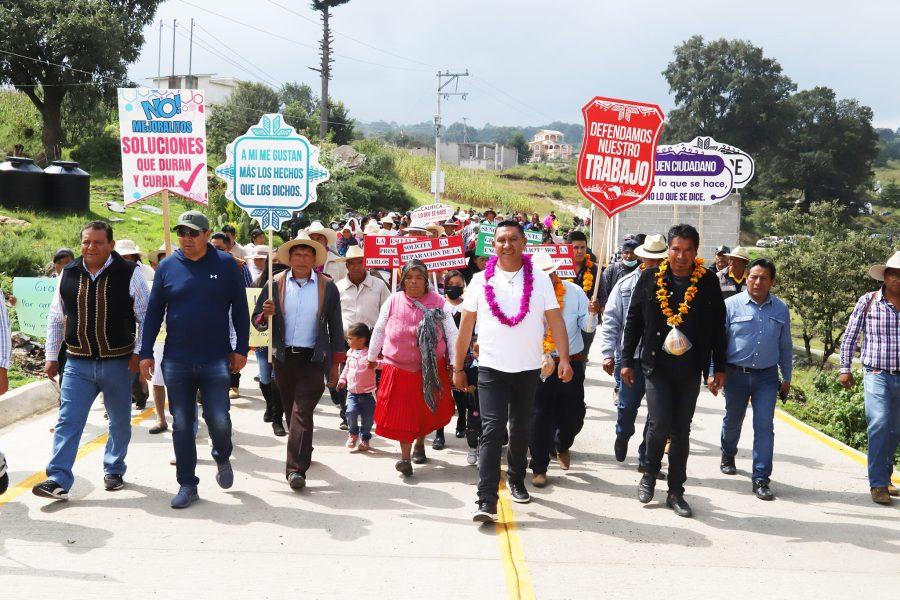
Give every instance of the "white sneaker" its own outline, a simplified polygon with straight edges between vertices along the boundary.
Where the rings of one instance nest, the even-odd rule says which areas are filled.
[[[478,460],[478,449],[469,449],[468,451],[466,460],[468,465],[476,465]]]

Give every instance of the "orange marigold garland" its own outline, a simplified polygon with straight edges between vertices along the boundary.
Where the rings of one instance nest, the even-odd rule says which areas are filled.
[[[559,277],[555,278],[554,292],[561,311],[564,305],[565,287],[562,280]],[[551,328],[548,326],[546,329],[545,336],[543,340],[543,353],[548,354],[557,348],[553,340]]]
[[[664,277],[669,268],[668,260],[664,260],[660,265],[656,278],[657,290],[656,295],[661,311],[667,319],[667,323],[673,328],[680,326],[690,309],[690,304],[698,293],[697,284],[705,271],[703,258],[696,258],[694,269],[690,277],[690,285],[685,292],[683,301],[679,306],[677,312],[669,306],[668,285]]]
[[[592,270],[595,263],[591,260],[589,256],[585,256],[585,269],[582,281],[582,288],[586,293],[590,294],[593,288],[595,278]],[[566,280],[574,283],[574,279],[566,279]]]

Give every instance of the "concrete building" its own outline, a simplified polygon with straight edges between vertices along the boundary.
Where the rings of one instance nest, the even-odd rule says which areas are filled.
[[[564,133],[554,130],[540,130],[533,136],[533,141],[529,142],[529,147],[531,150],[531,155],[530,162],[539,162],[561,160],[568,160],[572,154],[572,146],[564,142]]]
[[[703,207],[703,222],[701,227],[700,220],[700,206],[678,206],[677,220],[672,206],[662,205],[654,205],[643,203],[619,213],[617,227],[614,220],[613,234],[616,248],[620,247],[625,236],[632,233],[665,234],[675,222],[690,224],[697,228],[701,236],[701,246],[699,255],[705,259],[708,266],[713,263],[715,247],[723,244],[733,248],[738,245],[741,220],[741,196],[737,191],[718,204]],[[601,220],[606,217],[598,210],[593,213]]]
[[[203,90],[205,94],[205,101],[207,105],[219,104],[225,101],[236,89],[241,80],[231,77],[219,76],[215,74],[195,74],[191,75],[180,75],[156,77],[150,78],[151,86],[157,89],[196,89]]]
[[[440,148],[441,163],[476,170],[503,170],[515,167],[518,163],[518,152],[515,148],[498,144],[446,142],[442,142]],[[433,149],[422,147],[409,149],[410,153],[419,156],[434,157]]]

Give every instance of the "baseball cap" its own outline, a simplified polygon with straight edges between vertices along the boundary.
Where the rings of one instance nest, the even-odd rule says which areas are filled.
[[[731,252],[731,248],[726,245],[721,245],[717,247],[715,251],[715,255],[727,254]]]
[[[199,211],[187,211],[180,215],[176,224],[173,228],[174,229],[180,226],[184,226],[194,230],[203,231],[209,231],[209,222],[206,216]]]

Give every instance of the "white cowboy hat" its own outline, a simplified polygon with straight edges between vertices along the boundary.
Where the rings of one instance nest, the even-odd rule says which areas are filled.
[[[401,228],[401,233],[407,235],[422,236],[426,236],[429,234],[429,230],[425,227],[416,225],[411,225],[402,229]]]
[[[119,254],[121,256],[137,255],[143,258],[144,254],[132,240],[126,239],[119,239],[121,240],[116,240],[115,249]]]
[[[333,229],[324,226],[319,220],[311,222],[310,226],[298,233],[298,239],[302,233],[310,234],[318,234],[322,235],[326,238],[328,245],[334,244],[337,240],[337,234]]]
[[[301,231],[296,238],[281,245],[277,250],[276,257],[282,264],[289,265],[290,249],[296,246],[302,245],[307,246],[315,250],[316,258],[316,266],[322,266],[326,263],[327,257],[327,249],[319,243],[309,238],[305,231]]]
[[[364,235],[378,235],[380,228],[375,221],[370,221],[366,226],[364,230]]]
[[[531,255],[533,267],[542,271],[548,275],[559,269],[560,263],[552,258],[549,253],[541,251],[542,252],[537,252]]]
[[[647,235],[644,242],[634,250],[634,254],[641,258],[656,259],[662,259],[666,258],[668,249],[665,237],[660,234]]]
[[[362,247],[358,245],[354,245],[347,248],[345,256],[334,259],[335,262],[345,262],[352,259],[364,258],[364,251]]]
[[[868,271],[869,276],[874,279],[880,281],[884,281],[884,273],[887,268],[900,270],[900,251],[896,251],[887,261],[886,264],[872,265]]]
[[[381,219],[379,223],[385,224],[389,224],[394,225],[394,219],[389,215],[387,215]]]
[[[246,257],[250,259],[261,258],[269,258],[270,249],[268,245],[255,245],[251,253]]]
[[[724,254],[728,257],[740,259],[749,262],[751,259],[748,251],[745,247],[737,246],[729,252]]]
[[[164,258],[167,256],[165,244],[164,242],[158,249],[156,252],[151,255],[157,263],[161,260],[161,257]]]

